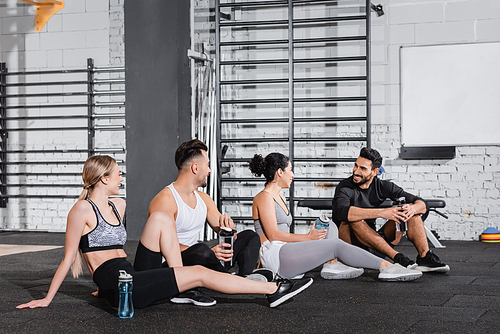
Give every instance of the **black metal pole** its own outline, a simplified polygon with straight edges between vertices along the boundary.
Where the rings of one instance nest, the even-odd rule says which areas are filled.
[[[293,40],[294,36],[293,29],[293,1],[289,0],[288,5],[288,93],[288,108],[289,112],[288,116],[289,132],[289,158],[293,168],[294,158],[294,60],[294,45]],[[289,191],[289,208],[291,216],[294,217],[295,200],[294,189],[294,183],[292,182]],[[295,220],[293,220],[290,229],[290,233],[294,233],[295,229]]]
[[[8,135],[6,127],[6,109],[5,109],[7,101],[6,97],[6,76],[7,70],[6,63],[0,63],[0,128],[0,183],[1,184],[0,189],[0,207],[5,208],[7,207],[8,198],[6,197],[7,193],[7,186],[6,188],[7,180],[6,171],[7,166],[6,164],[7,156],[6,152],[7,148],[7,139]]]
[[[366,115],[367,119],[366,124],[366,139],[367,147],[371,147],[371,0],[366,0]]]
[[[91,58],[87,58],[87,90],[88,94],[87,101],[87,109],[88,119],[87,123],[88,131],[88,157],[94,155],[95,141],[94,119],[93,116],[94,94],[94,60]]]
[[[215,73],[215,87],[216,119],[215,123],[216,127],[216,137],[217,159],[216,163],[218,164],[217,173],[217,180],[216,184],[217,190],[217,196],[216,200],[217,206],[220,212],[222,212],[222,203],[221,199],[222,191],[222,181],[221,183],[222,175],[221,170],[222,166],[221,159],[222,158],[221,153],[222,148],[221,143],[221,125],[220,121],[221,117],[220,103],[221,99],[220,95],[220,74],[221,70],[220,65],[220,18],[221,20],[220,11],[220,0],[215,0],[215,22],[216,26],[215,31],[215,67],[214,65]]]

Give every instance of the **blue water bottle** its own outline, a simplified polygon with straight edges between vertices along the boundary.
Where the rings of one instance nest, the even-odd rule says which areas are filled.
[[[121,318],[132,318],[134,313],[132,298],[133,281],[133,277],[124,270],[119,270],[120,276],[119,274],[118,283],[119,297],[118,316]]]
[[[322,212],[321,216],[316,220],[315,228],[318,229],[328,229],[329,227],[330,220],[327,215],[326,212]]]

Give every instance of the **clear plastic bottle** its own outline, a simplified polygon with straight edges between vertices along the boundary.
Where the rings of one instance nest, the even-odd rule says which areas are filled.
[[[406,204],[406,200],[405,197],[401,197],[394,201],[393,203],[393,207],[401,207]],[[398,219],[399,223],[396,222],[396,230],[398,231],[405,232],[406,230],[406,222]],[[398,211],[402,211],[404,210],[400,210]]]
[[[120,274],[118,280],[119,299],[118,316],[121,318],[132,318],[134,313],[133,303],[132,299],[133,279],[132,275],[128,274],[124,269],[119,271]]]
[[[327,229],[329,228],[330,220],[327,215],[327,213],[323,211],[320,216],[316,221],[315,228],[318,229]]]
[[[228,249],[232,250],[233,248],[233,239],[235,231],[228,227],[222,227],[220,228],[219,237],[219,244],[224,243],[230,244],[230,248],[225,247],[222,249]],[[233,264],[232,257],[231,260],[227,262],[221,261],[223,260],[220,261],[223,266],[227,269],[231,268]]]

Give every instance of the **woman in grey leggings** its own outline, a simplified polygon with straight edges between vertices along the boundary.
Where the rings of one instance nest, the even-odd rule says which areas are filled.
[[[256,176],[264,175],[266,179],[265,188],[253,199],[252,213],[256,231],[260,236],[262,245],[260,252],[262,265],[266,268],[271,269],[281,277],[286,278],[291,278],[304,273],[324,263],[337,259],[354,268],[344,266],[344,270],[357,269],[357,274],[347,278],[357,277],[362,274],[363,270],[358,268],[380,269],[379,279],[386,281],[407,281],[417,279],[423,274],[419,271],[405,268],[397,264],[392,264],[358,247],[346,243],[338,238],[338,232],[335,224],[330,224],[330,231],[317,229],[313,226],[308,234],[294,234],[288,233],[292,218],[287,206],[285,197],[280,193],[283,188],[289,188],[294,176],[289,158],[280,153],[271,153],[264,158],[260,155],[255,155],[250,162],[250,170]]]

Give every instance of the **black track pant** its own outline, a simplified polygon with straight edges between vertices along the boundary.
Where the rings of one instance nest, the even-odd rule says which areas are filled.
[[[256,268],[259,258],[260,238],[254,231],[246,230],[237,234],[237,238],[233,245],[233,265],[238,264],[239,270],[237,275],[244,276],[249,274]],[[198,243],[181,252],[182,259],[184,266],[200,265],[216,271],[225,272],[229,269],[229,262],[227,262],[225,267],[221,264],[220,260],[216,258],[215,254],[206,243]]]

